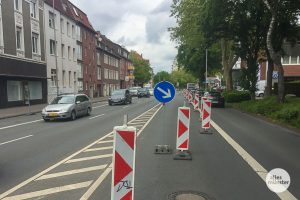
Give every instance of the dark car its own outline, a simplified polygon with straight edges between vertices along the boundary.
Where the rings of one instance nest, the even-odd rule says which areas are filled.
[[[219,107],[224,108],[225,106],[225,100],[223,96],[222,96],[220,92],[213,91],[215,92],[209,92],[207,95],[207,97],[211,100],[213,108],[214,107]]]
[[[150,97],[150,93],[148,89],[146,88],[140,88],[139,90],[138,88],[138,93],[137,94],[138,98],[146,97],[149,98]]]
[[[121,89],[113,91],[111,95],[108,100],[109,105],[118,104],[125,104],[125,105],[129,103],[131,104],[132,102],[132,98],[130,94],[129,90],[125,89]]]

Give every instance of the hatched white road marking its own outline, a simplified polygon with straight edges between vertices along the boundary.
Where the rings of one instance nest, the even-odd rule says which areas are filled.
[[[4,198],[3,200],[22,200],[34,198],[36,197],[43,196],[56,193],[68,191],[82,188],[86,188],[90,186],[93,181],[88,181],[84,182],[73,184],[57,187],[47,189],[33,192],[17,195],[9,197]]]
[[[265,182],[268,171],[257,161],[242,147],[234,140],[220,127],[213,121],[211,119],[211,124],[214,128],[237,152],[249,165],[258,175],[261,179]],[[287,189],[285,192],[279,193],[275,193],[280,199],[285,200],[297,200],[297,198],[291,194]]]
[[[98,144],[111,143],[115,142],[113,141],[115,140],[102,140],[104,141],[99,141]],[[110,136],[109,135],[109,137],[110,137]]]
[[[88,118],[91,119],[92,119],[100,117],[105,115],[106,114],[102,114],[92,117]]]
[[[80,158],[68,160],[66,163],[71,163],[84,161],[88,160],[92,160],[104,158],[112,157],[112,154],[104,154],[106,155],[93,156]]]
[[[38,120],[36,120],[22,123],[8,126],[4,127],[0,127],[0,130],[2,130],[6,129],[20,126],[28,124],[36,123],[44,120],[42,119]]]
[[[56,173],[48,174],[44,175],[34,181],[36,181],[41,180],[54,178],[64,176],[75,174],[77,174],[87,172],[94,171],[98,170],[105,169],[107,165],[100,165],[98,166],[90,167],[78,169],[66,171]]]
[[[106,150],[113,149],[113,146],[107,146],[107,147],[93,148],[85,150],[84,152],[90,152],[97,151]]]
[[[6,144],[16,141],[24,139],[30,137],[34,136],[33,135],[30,135],[23,137],[12,140],[6,142],[0,143],[0,146]]]

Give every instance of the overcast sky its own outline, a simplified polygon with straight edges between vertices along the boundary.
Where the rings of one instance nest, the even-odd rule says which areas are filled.
[[[110,39],[118,44],[123,45],[129,50],[135,50],[143,54],[143,57],[150,60],[151,65],[155,72],[163,70],[167,71],[171,71],[171,67],[177,52],[175,47],[175,43],[170,41],[170,34],[167,29],[171,27],[175,26],[175,20],[169,17],[170,15],[170,6],[173,0],[69,0],[73,3],[87,14],[94,28],[104,34]]]

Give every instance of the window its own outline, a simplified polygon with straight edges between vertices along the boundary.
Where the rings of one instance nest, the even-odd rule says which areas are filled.
[[[52,55],[56,55],[56,46],[55,41],[50,39],[50,54]]]
[[[68,58],[70,61],[71,55],[69,54],[71,54],[70,50],[70,46],[68,46]]]
[[[82,40],[81,35],[81,31],[79,26],[76,26],[76,28],[77,40],[81,41]]]
[[[75,38],[75,27],[76,26],[72,25],[72,37]]]
[[[297,64],[297,56],[291,56],[291,64]]]
[[[62,84],[64,88],[65,86],[65,70],[63,70],[62,73]]]
[[[32,52],[38,54],[36,53],[40,53],[38,51],[38,47],[39,35],[35,33],[32,33]]]
[[[56,73],[56,69],[51,69],[51,84],[52,86],[56,86],[56,78],[57,74]]]
[[[30,95],[30,99],[42,99],[42,82],[40,81],[29,81],[28,84]]]
[[[76,85],[76,72],[74,72],[74,88]]]
[[[82,46],[81,45],[77,45],[77,58],[81,60],[82,58]]]
[[[290,63],[289,58],[291,57],[287,56],[284,56],[283,59],[282,64],[289,64]]]
[[[21,81],[7,81],[7,100],[10,101],[18,101],[23,100],[23,86]]]
[[[104,71],[104,78],[107,79],[108,79],[108,69],[105,68]]]
[[[104,54],[104,63],[107,64],[108,64],[109,61],[107,60],[109,59],[108,56],[109,55]]]
[[[82,81],[78,81],[78,89],[79,91],[83,91],[83,82]]]
[[[16,45],[18,50],[21,50],[22,48],[22,28],[20,27],[16,27]]]
[[[71,71],[69,71],[69,87],[71,87]]]
[[[119,73],[120,72],[116,71],[116,80],[119,80]]]
[[[76,61],[76,57],[75,48],[73,48],[73,61]]]
[[[100,54],[101,53],[97,52],[97,64],[100,65]]]
[[[49,27],[51,28],[55,28],[55,17],[54,13],[50,12],[49,13]]]
[[[30,5],[30,14],[32,18],[37,18],[36,12],[37,10],[36,2],[32,2],[31,0]]]
[[[21,1],[19,0],[14,0],[15,10],[17,10],[21,12]]]
[[[67,24],[67,35],[70,36],[70,25],[68,21]]]
[[[61,57],[64,58],[65,58],[65,45],[63,44],[61,44]]]
[[[64,19],[62,18],[60,19],[61,33],[64,33]]]
[[[98,80],[101,80],[101,69],[98,65],[97,70],[97,76]]]

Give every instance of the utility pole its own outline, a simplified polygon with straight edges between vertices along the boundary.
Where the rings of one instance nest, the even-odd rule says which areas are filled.
[[[56,86],[56,92],[58,97],[59,93],[58,78],[58,68],[57,53],[57,47],[56,32],[56,18],[55,11],[54,0],[52,0],[53,7],[51,8],[53,9],[54,21],[53,28],[54,26],[54,41],[55,45],[54,46],[55,58],[56,74],[56,80],[55,78]]]
[[[206,48],[206,70],[205,83],[205,89],[207,92],[207,60],[208,52]]]

